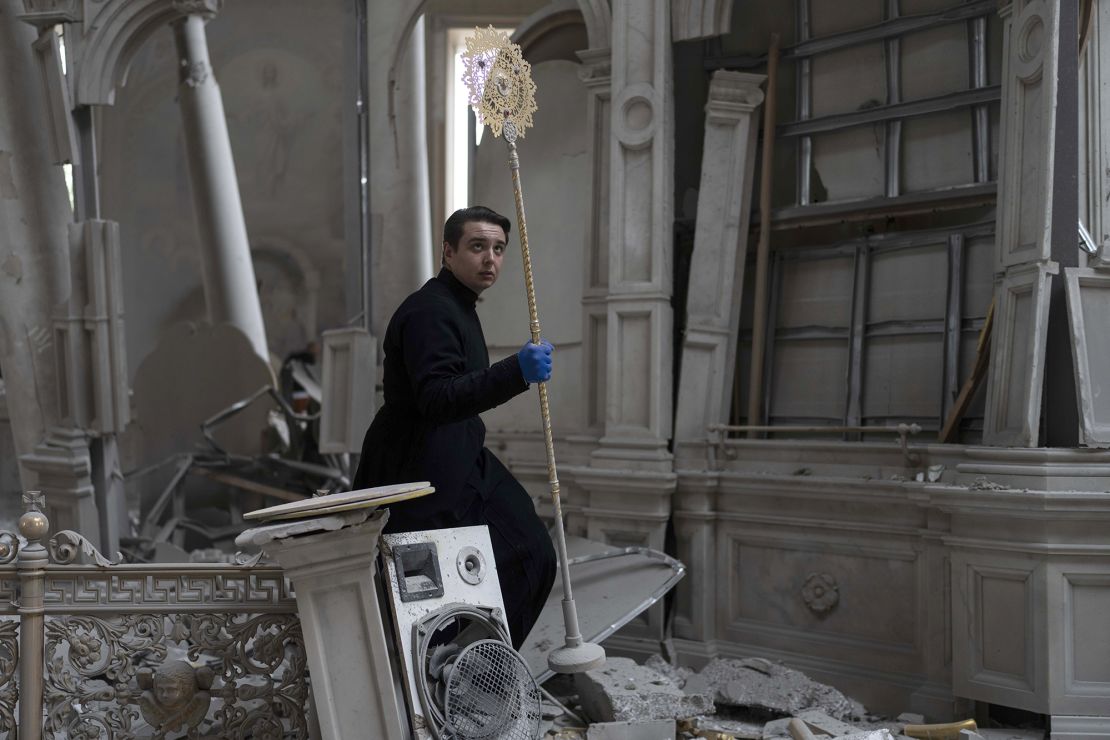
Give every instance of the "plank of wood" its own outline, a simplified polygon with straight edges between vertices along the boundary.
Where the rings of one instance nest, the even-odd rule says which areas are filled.
[[[300,494],[253,481],[209,468],[194,467],[189,471],[192,475],[197,475],[244,490],[291,502],[299,501],[310,498],[306,495]]]
[[[977,390],[986,376],[989,360],[995,303],[993,299],[989,308],[978,340],[976,357],[972,372],[961,388],[960,392],[938,436],[939,441],[948,443],[954,441],[959,424],[970,405]]]

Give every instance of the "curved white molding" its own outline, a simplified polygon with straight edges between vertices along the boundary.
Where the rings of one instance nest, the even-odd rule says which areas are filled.
[[[512,42],[520,45],[526,57],[529,47],[547,34],[569,26],[580,26],[586,23],[578,0],[553,0],[524,19],[514,32],[511,38]]]
[[[609,0],[577,0],[580,9],[587,28],[588,37],[591,49],[608,49],[611,45],[611,35],[612,17]]]
[[[222,0],[109,0],[92,14],[86,13],[80,57],[75,66],[75,105],[113,105],[116,89],[125,84],[128,70],[135,53],[152,34],[164,25],[193,13],[214,14],[222,5]]]
[[[685,41],[722,35],[728,33],[730,29],[733,2],[729,0],[674,0],[672,7],[672,36],[674,41]]]

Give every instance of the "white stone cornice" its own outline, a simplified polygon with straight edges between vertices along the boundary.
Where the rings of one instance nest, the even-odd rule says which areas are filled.
[[[584,20],[577,0],[553,0],[525,18],[516,28],[512,34],[511,41],[521,46],[526,55],[530,46],[545,35],[565,26],[581,26]]]
[[[579,5],[587,28],[587,35],[591,48],[607,48],[611,45],[612,30],[612,16],[608,0],[578,0]]]
[[[211,17],[222,7],[222,0],[109,0],[99,6],[86,8],[83,18],[84,37],[81,41],[77,59],[73,62],[74,90],[74,104],[79,105],[113,105],[116,89],[125,84],[130,63],[135,53],[152,34],[162,27],[176,20],[195,14]]]
[[[686,41],[723,35],[730,31],[732,8],[734,4],[731,0],[673,0],[671,8],[672,14],[672,36],[674,41]]]
[[[764,101],[764,94],[761,87],[766,78],[765,75],[718,70],[711,77],[708,99],[705,107],[708,122],[735,122],[752,113]]]
[[[17,16],[23,21],[35,26],[40,31],[61,23],[71,23],[78,22],[82,16],[82,0],[23,0],[24,10]]]
[[[603,87],[607,91],[611,81],[611,51],[608,47],[600,49],[590,49],[578,51],[577,54],[583,65],[578,75],[586,86],[592,89]]]

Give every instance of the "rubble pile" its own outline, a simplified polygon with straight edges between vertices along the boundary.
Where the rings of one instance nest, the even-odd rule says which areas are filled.
[[[544,736],[546,740],[781,740],[908,740],[902,729],[924,721],[920,715],[905,714],[890,722],[869,714],[863,705],[830,686],[815,681],[799,671],[760,658],[714,659],[700,671],[673,666],[656,654],[641,665],[627,658],[610,657],[603,668],[575,676],[573,682],[549,683],[548,688],[558,685],[567,696],[561,697],[582,716],[555,718]],[[994,731],[980,730],[981,735],[968,734],[967,740],[995,739]],[[1030,740],[1043,739],[1043,733],[1007,736]]]
[[[850,699],[834,688],[812,680],[803,673],[760,658],[714,659],[700,672],[688,678],[683,686],[683,691],[695,693],[710,692],[719,706],[727,708],[737,708],[757,717],[764,714],[771,719],[778,717],[792,717],[807,709],[817,709],[838,720],[864,717],[865,709],[861,704]]]

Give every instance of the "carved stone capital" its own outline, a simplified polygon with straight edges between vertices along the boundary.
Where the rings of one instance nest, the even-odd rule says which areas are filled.
[[[173,0],[173,9],[182,15],[200,15],[208,19],[212,18],[222,10],[223,4],[223,0]]]
[[[765,75],[718,70],[712,74],[706,107],[706,112],[710,119],[737,120],[752,113],[765,100],[761,86],[766,79]]]
[[[71,23],[80,21],[83,17],[81,0],[23,0],[23,11],[18,17],[23,21],[36,27],[41,31],[60,23]]]
[[[582,66],[579,72],[580,79],[589,87],[593,88],[610,85],[611,79],[611,49],[588,49],[577,52],[577,56],[582,60]]]

